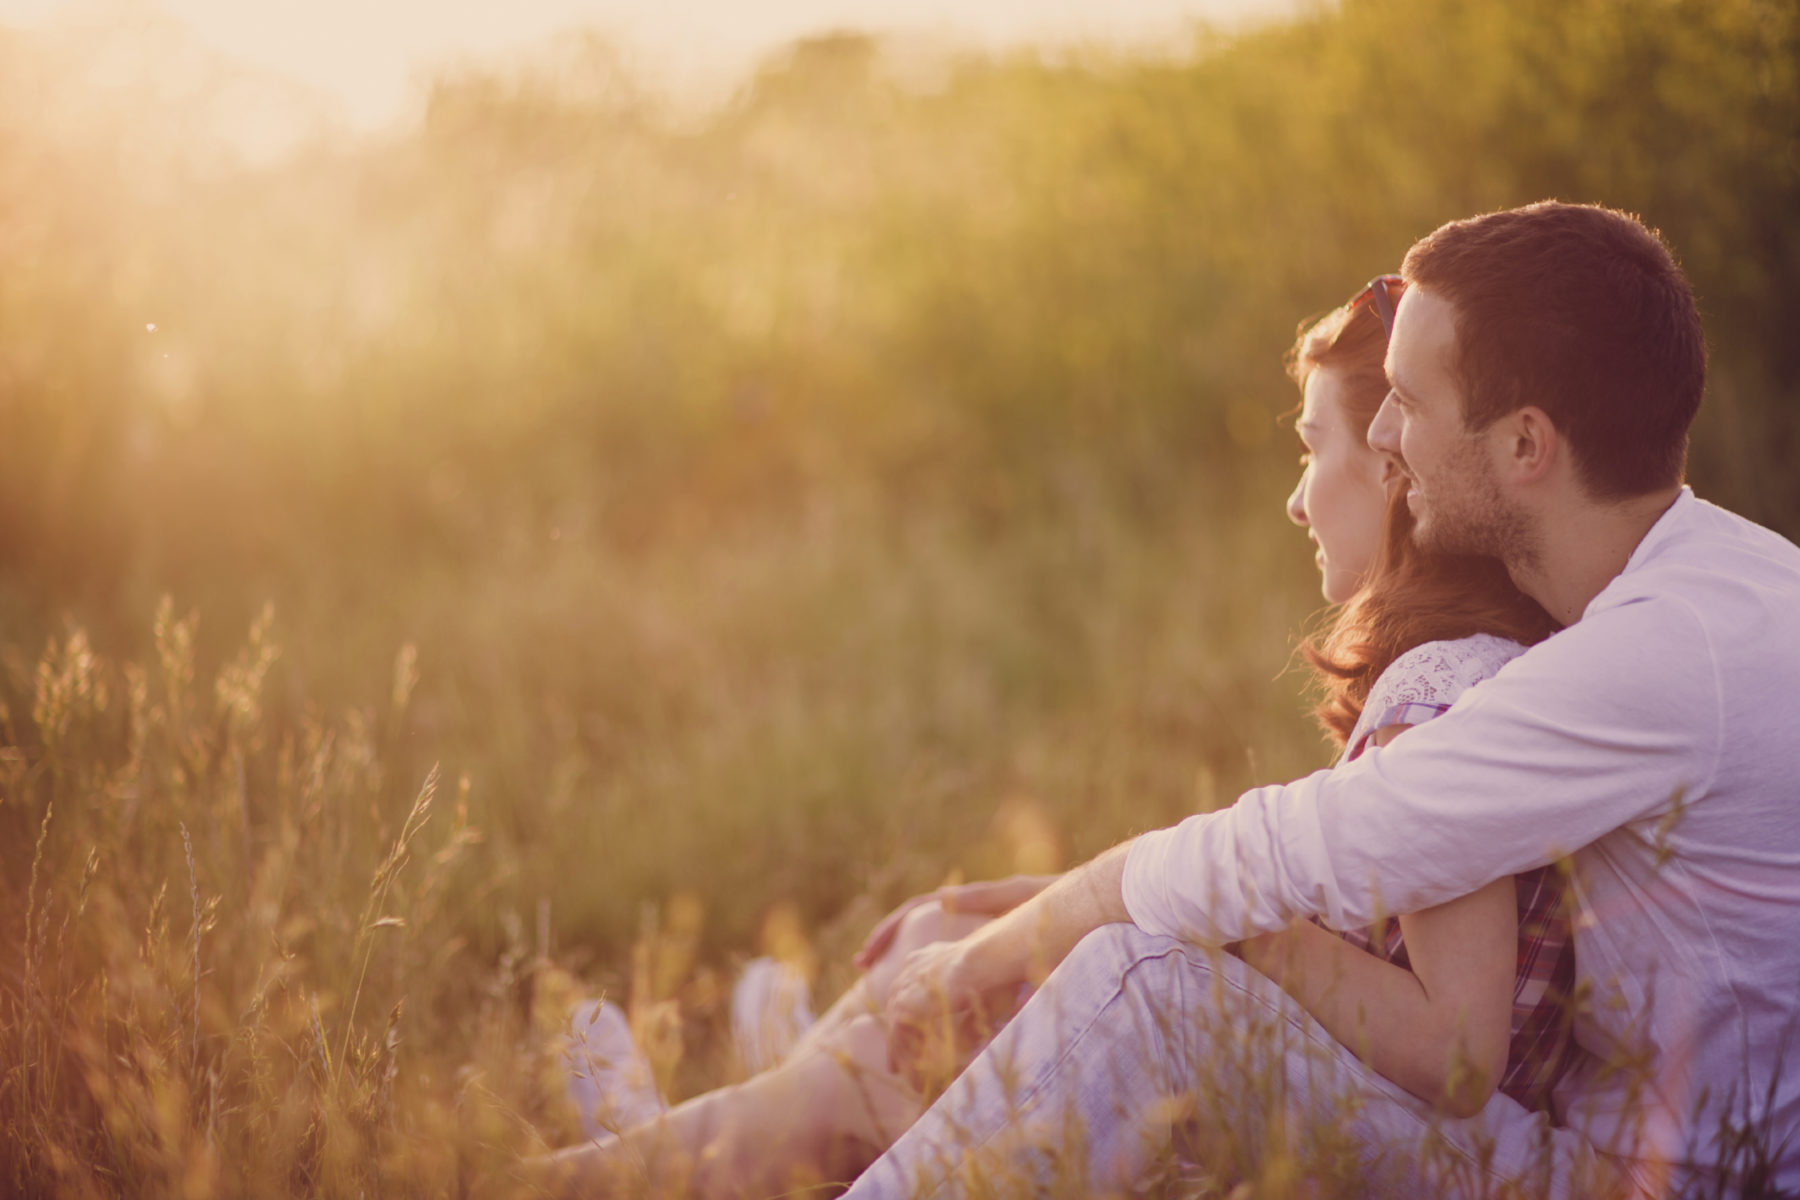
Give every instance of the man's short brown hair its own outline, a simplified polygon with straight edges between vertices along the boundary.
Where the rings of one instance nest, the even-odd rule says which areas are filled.
[[[1704,389],[1706,354],[1703,335],[1691,288],[1666,244],[1635,217],[1603,207],[1546,202],[1448,223],[1412,246],[1402,268],[1406,279],[1450,301],[1457,313],[1456,368],[1464,389],[1464,422],[1477,430],[1529,403],[1543,409],[1567,440],[1586,487],[1597,498],[1617,499],[1654,492],[1682,481],[1689,429]]]

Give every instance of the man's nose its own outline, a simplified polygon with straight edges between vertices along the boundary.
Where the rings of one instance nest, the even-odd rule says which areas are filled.
[[[1399,437],[1401,422],[1393,392],[1390,390],[1369,427],[1366,436],[1367,443],[1373,450],[1397,459],[1401,457]]]

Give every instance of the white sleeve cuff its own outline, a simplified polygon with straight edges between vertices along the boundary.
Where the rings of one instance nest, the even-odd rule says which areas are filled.
[[[1131,921],[1146,932],[1172,937],[1182,936],[1178,918],[1170,902],[1171,859],[1181,836],[1177,827],[1154,831],[1137,837],[1128,851],[1121,883],[1122,898]]]

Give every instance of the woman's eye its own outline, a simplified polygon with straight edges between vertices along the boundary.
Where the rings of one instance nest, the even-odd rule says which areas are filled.
[[[1299,455],[1298,462],[1302,468],[1308,467],[1312,463],[1313,456],[1310,451],[1304,451]]]

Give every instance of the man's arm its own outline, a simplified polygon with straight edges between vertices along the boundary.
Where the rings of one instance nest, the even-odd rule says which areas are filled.
[[[1717,768],[1720,744],[1718,683],[1700,624],[1680,601],[1630,603],[1587,618],[1521,657],[1396,744],[1291,784],[1253,790],[1232,806],[1118,845],[1008,915],[960,942],[921,951],[890,993],[889,1016],[917,1029],[943,1012],[977,1009],[984,994],[1049,971],[1088,933],[1104,923],[1130,921],[1148,932],[1219,946],[1283,929],[1293,920],[1313,916],[1338,929],[1370,924],[1383,913],[1421,911],[1465,895],[1496,879],[1546,864],[1627,824],[1704,794]]]
[[[1136,839],[1125,867],[1122,892],[1132,921],[1148,932],[1219,946],[1283,928],[1294,919],[1315,916],[1339,930],[1368,924],[1383,913],[1421,911],[1466,894],[1502,876],[1545,865],[1637,820],[1666,817],[1683,796],[1690,803],[1706,795],[1718,768],[1721,740],[1719,685],[1704,630],[1683,601],[1644,599],[1590,615],[1468,691],[1449,712],[1355,761],[1287,785],[1255,789],[1230,807]]]

